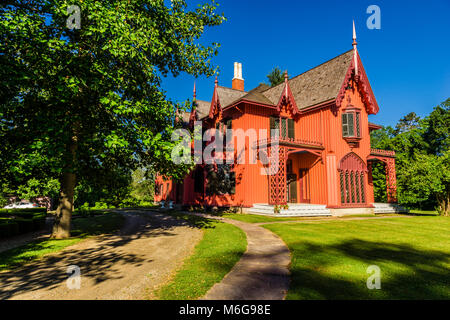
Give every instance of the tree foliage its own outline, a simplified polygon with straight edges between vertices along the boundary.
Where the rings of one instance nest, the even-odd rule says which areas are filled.
[[[279,67],[276,67],[272,69],[272,70],[267,76],[267,78],[269,81],[270,86],[273,87],[284,82],[284,74]]]
[[[219,45],[214,43],[208,46],[200,45],[199,40],[206,27],[221,25],[224,17],[215,13],[216,3],[205,3],[189,11],[185,0],[173,0],[169,5],[159,0],[102,1],[90,0],[70,2],[59,0],[16,0],[3,2],[0,7],[0,77],[2,81],[0,87],[0,151],[2,168],[8,168],[2,179],[10,180],[15,175],[31,176],[33,171],[59,178],[61,183],[60,204],[56,221],[58,237],[69,237],[70,219],[76,182],[106,172],[152,165],[164,174],[177,177],[185,175],[186,166],[176,166],[169,160],[174,142],[170,141],[175,110],[185,108],[169,100],[161,87],[163,77],[170,74],[176,76],[183,72],[196,76],[204,75],[211,76],[215,71],[210,59],[217,53]],[[66,25],[68,4],[77,5],[81,8],[81,29],[68,29]]]
[[[407,206],[426,209],[435,208],[442,214],[449,215],[450,187],[450,99],[435,107],[429,115],[423,119],[418,118],[415,114],[411,113],[400,120],[395,129],[391,127],[386,127],[371,133],[371,147],[396,151],[397,190],[399,202]],[[383,169],[379,166],[375,166],[373,173],[376,201],[384,201],[385,175],[381,174]]]

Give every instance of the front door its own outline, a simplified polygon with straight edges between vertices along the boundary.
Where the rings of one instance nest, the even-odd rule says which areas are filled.
[[[297,175],[292,173],[288,174],[287,175],[287,199],[289,203],[297,203]]]
[[[183,200],[183,190],[184,192],[183,184],[181,183],[176,183],[176,203],[178,204],[182,204]]]
[[[310,191],[309,180],[308,169],[300,169],[299,172],[299,181],[300,203],[310,203]]]

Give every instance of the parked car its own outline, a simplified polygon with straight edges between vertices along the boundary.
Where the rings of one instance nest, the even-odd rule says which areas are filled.
[[[36,203],[26,202],[17,202],[8,205],[3,208],[6,209],[15,209],[32,208],[38,207],[40,206]]]

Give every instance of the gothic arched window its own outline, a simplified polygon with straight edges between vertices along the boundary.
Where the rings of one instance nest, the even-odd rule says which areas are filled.
[[[365,176],[367,172],[366,166],[363,160],[354,153],[352,152],[343,157],[340,163],[339,169],[340,181],[340,192],[342,205],[353,206],[366,204],[365,185]]]

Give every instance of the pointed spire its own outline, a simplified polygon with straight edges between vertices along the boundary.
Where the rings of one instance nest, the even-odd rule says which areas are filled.
[[[194,81],[193,96],[193,101],[196,101],[196,82]]]
[[[354,19],[353,21],[353,44],[352,42],[354,53],[354,61],[355,75],[358,76],[358,72],[357,55],[357,48],[356,33]]]
[[[288,80],[288,73],[286,69],[284,73],[285,84],[287,84]],[[285,94],[287,95],[287,85],[285,85],[285,90],[286,90]]]

